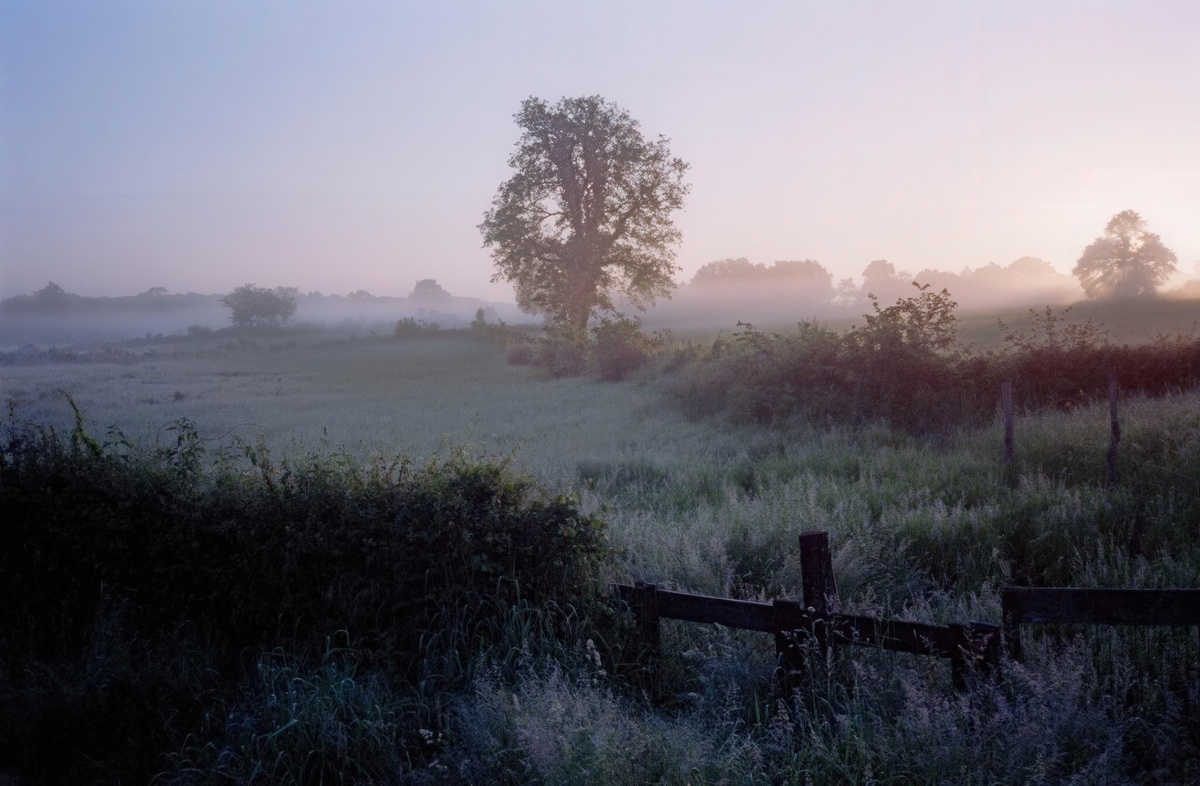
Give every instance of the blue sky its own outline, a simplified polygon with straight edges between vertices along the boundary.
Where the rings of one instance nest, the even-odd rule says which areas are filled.
[[[1179,256],[1181,272],[1195,276],[1200,247],[1200,4],[1189,2],[744,2],[468,3],[127,0],[76,2],[0,0],[0,297],[31,292],[51,280],[81,295],[129,294],[160,285],[172,291],[222,292],[247,282],[340,293],[406,294],[419,278],[435,278],[453,293],[511,301],[511,289],[490,282],[491,264],[476,227],[501,181],[518,132],[511,119],[523,99],[599,94],[630,111],[648,135],[664,134],[692,168],[689,207],[679,216],[681,281],[716,258],[746,256],[757,262],[814,257],[840,277],[857,276],[872,259],[887,258],[899,268],[959,270],[1030,255],[1050,259],[1064,273],[1115,212],[1134,208]]]

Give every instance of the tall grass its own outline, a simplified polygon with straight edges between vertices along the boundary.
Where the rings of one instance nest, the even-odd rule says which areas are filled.
[[[814,653],[808,690],[788,698],[772,694],[773,643],[768,636],[684,623],[664,623],[663,652],[649,674],[624,617],[555,599],[540,606],[483,588],[429,622],[423,643],[436,651],[415,680],[388,664],[376,630],[361,622],[347,638],[331,617],[304,647],[255,639],[242,647],[215,648],[208,625],[180,624],[178,613],[147,624],[133,601],[73,577],[58,588],[96,601],[77,622],[44,613],[35,627],[7,626],[0,721],[20,732],[2,752],[0,765],[33,782],[98,780],[101,772],[161,773],[162,782],[372,780],[376,782],[1003,783],[1196,782],[1200,730],[1195,722],[1197,646],[1192,631],[1030,628],[1025,665],[1005,663],[1003,682],[955,695],[944,662],[857,649],[828,664]],[[389,502],[387,461],[361,459],[400,441],[431,454],[445,432],[473,435],[549,488],[548,503],[564,495],[584,518],[606,523],[606,557],[593,566],[598,581],[644,579],[684,590],[759,599],[799,596],[798,533],[811,528],[831,531],[838,588],[848,610],[932,622],[999,621],[999,587],[1008,584],[1145,587],[1200,586],[1200,426],[1192,393],[1121,400],[1123,434],[1116,486],[1103,485],[1108,410],[1095,404],[1019,415],[1014,486],[1003,468],[1001,424],[992,419],[922,438],[879,423],[777,422],[774,427],[684,418],[649,386],[570,379],[534,382],[483,345],[462,341],[437,354],[384,342],[261,354],[206,367],[195,357],[153,371],[162,389],[189,392],[155,418],[198,404],[193,428],[148,432],[149,440],[94,437],[109,466],[98,474],[86,440],[71,441],[75,413],[50,391],[64,383],[46,368],[4,380],[58,426],[57,454],[59,492],[76,484],[144,490],[137,506],[105,501],[134,530],[173,488],[193,489],[172,503],[180,513],[203,491],[185,479],[211,471],[191,460],[197,447],[227,471],[214,486],[235,496],[262,492],[256,503],[212,507],[248,533],[271,534],[250,519],[332,520],[304,531],[304,572],[343,564],[345,580],[327,602],[365,609],[344,539],[348,517],[383,515]],[[177,383],[193,373],[242,397],[235,403],[284,443],[192,441],[228,431],[213,398]],[[70,718],[93,763],[34,765],[32,739]],[[105,424],[137,422],[136,398],[121,392],[121,371],[86,394]],[[313,608],[270,593],[271,562],[247,563],[268,612]],[[58,631],[39,646],[76,648],[61,662],[35,659],[23,648],[44,631]],[[274,374],[292,382],[283,393],[316,420],[297,418],[264,390]],[[147,449],[161,460],[161,474],[120,474]],[[245,615],[250,628],[286,633],[277,620]],[[296,445],[327,444],[313,469]],[[66,738],[51,735],[40,755],[51,763]],[[60,495],[30,510],[75,510]],[[4,490],[34,500],[32,485],[7,481]],[[465,619],[490,607],[472,633]]]

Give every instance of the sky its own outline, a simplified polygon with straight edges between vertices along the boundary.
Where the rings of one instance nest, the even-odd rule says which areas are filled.
[[[781,2],[625,1],[390,2],[277,0],[0,0],[0,298],[31,293],[51,281],[82,295],[124,295],[161,285],[172,292],[226,292],[244,283],[335,293],[408,294],[418,279],[433,278],[453,294],[512,302],[511,287],[490,281],[493,265],[477,228],[508,168],[519,132],[512,119],[524,99],[598,94],[628,110],[648,137],[668,136],[672,152],[691,164],[688,206],[678,215],[680,282],[713,260],[745,256],[755,262],[815,258],[840,278],[858,276],[873,259],[888,259],[900,269],[958,271],[1029,255],[1049,260],[1064,274],[1117,211],[1136,209],[1179,259],[1180,279],[1200,275],[1200,4],[1187,0]]]

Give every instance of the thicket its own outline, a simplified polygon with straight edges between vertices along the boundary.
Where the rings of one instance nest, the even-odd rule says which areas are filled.
[[[596,594],[593,582],[607,551],[604,524],[580,511],[572,498],[548,494],[502,461],[472,460],[459,451],[419,466],[404,458],[360,463],[342,455],[275,461],[263,445],[231,444],[210,454],[189,420],[174,423],[172,445],[142,452],[116,431],[103,439],[88,434],[79,410],[70,436],[10,417],[0,445],[0,597],[0,772],[7,766],[31,782],[145,782],[164,767],[163,754],[189,749],[188,761],[217,757],[227,736],[267,742],[226,711],[257,682],[297,672],[310,687],[330,680],[326,694],[305,695],[320,704],[357,670],[373,675],[348,687],[391,682],[390,697],[407,696],[407,707],[389,710],[392,778],[422,745],[419,739],[406,750],[403,737],[436,726],[450,695],[465,688],[475,656],[486,650],[501,665],[537,642],[574,641]],[[371,774],[338,770],[354,759],[318,748],[297,751],[306,781],[355,782]],[[279,694],[268,687],[239,712],[262,715]],[[262,752],[246,758],[247,766],[261,766]],[[372,698],[351,700],[372,713]]]
[[[669,345],[671,337],[667,330],[647,335],[638,319],[616,316],[602,318],[584,334],[568,327],[548,326],[543,335],[535,337],[500,326],[494,335],[507,350],[509,364],[541,367],[548,376],[556,378],[590,375],[602,381],[620,381],[642,368]]]
[[[766,333],[745,322],[732,338],[720,338],[707,348],[688,347],[665,353],[662,368],[671,372],[663,382],[668,394],[689,414],[696,417],[724,414],[739,422],[777,423],[799,418],[819,423],[859,424],[880,421],[910,434],[936,434],[987,421],[994,414],[1002,381],[1012,381],[1016,405],[1024,411],[1080,406],[1106,394],[1108,370],[1115,370],[1123,392],[1156,395],[1189,389],[1200,380],[1200,338],[1191,335],[1161,336],[1146,346],[1115,345],[1108,340],[1102,327],[1093,323],[1068,323],[1067,312],[1033,311],[1030,327],[1013,331],[1001,323],[1006,345],[1001,351],[978,352],[957,342],[955,304],[947,291],[933,292],[925,285],[914,295],[883,308],[876,300],[863,325],[840,334],[815,322],[800,323],[795,333]]]

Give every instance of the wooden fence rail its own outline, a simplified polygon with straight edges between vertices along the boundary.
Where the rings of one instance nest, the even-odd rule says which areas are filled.
[[[1200,626],[1200,589],[1145,590],[1005,587],[1001,592],[1004,635],[1010,656],[1015,660],[1022,659],[1020,626],[1024,624],[1055,624],[1157,626]]]
[[[635,612],[645,642],[654,653],[659,650],[659,620],[663,618],[722,625],[733,628],[773,633],[785,688],[795,684],[795,677],[804,671],[803,655],[806,642],[813,641],[821,650],[851,645],[950,659],[955,689],[965,690],[970,669],[998,675],[1001,627],[982,623],[944,626],[843,614],[833,611],[839,604],[833,579],[828,532],[806,533],[800,536],[803,601],[779,600],[769,603],[697,595],[660,589],[651,584],[614,585],[615,594]]]
[[[821,653],[850,645],[950,659],[954,688],[965,690],[970,672],[998,677],[1002,637],[1013,660],[1022,659],[1020,626],[1027,624],[1123,625],[1142,626],[1200,626],[1200,589],[1152,590],[1005,587],[1001,590],[1003,626],[975,622],[943,626],[842,614],[833,574],[828,532],[806,532],[800,536],[803,602],[782,599],[769,603],[698,595],[661,589],[651,584],[613,585],[614,594],[635,612],[644,642],[653,653],[660,651],[660,620],[666,618],[774,634],[782,688],[787,692],[803,678],[805,645],[814,644]]]

